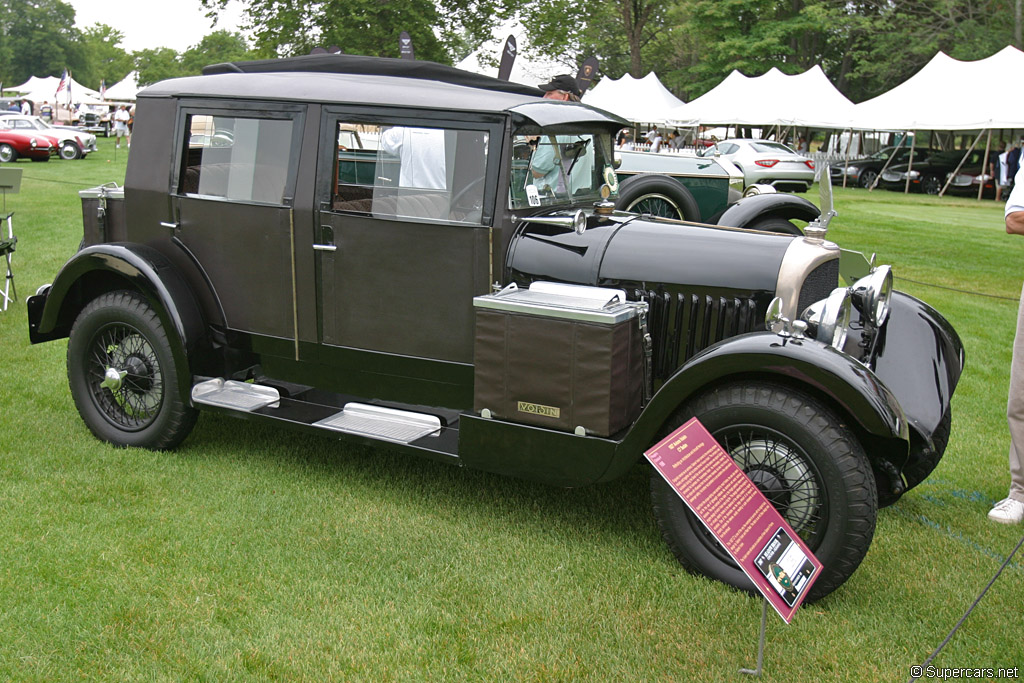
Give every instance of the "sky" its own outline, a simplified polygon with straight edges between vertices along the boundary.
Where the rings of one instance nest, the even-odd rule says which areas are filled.
[[[106,24],[122,32],[124,36],[121,46],[128,52],[161,47],[166,47],[182,52],[200,42],[202,38],[215,30],[224,29],[237,32],[242,19],[242,5],[236,0],[230,2],[215,27],[211,27],[199,0],[66,0],[76,11],[76,28],[85,29],[97,23]]]

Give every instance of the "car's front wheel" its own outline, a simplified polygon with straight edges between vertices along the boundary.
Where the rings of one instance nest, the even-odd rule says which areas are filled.
[[[70,389],[81,417],[97,438],[119,446],[136,446],[154,449],[172,448],[182,441],[195,425],[196,412],[181,395],[170,342],[157,313],[141,294],[130,291],[113,291],[99,296],[84,307],[72,327],[67,352],[67,367]]]
[[[811,396],[797,390],[760,382],[739,382],[712,389],[685,404],[668,427],[672,429],[695,415],[804,541],[825,567],[807,597],[814,601],[832,592],[849,578],[865,556],[874,532],[878,504],[874,477],[861,445],[838,417]],[[654,513],[663,536],[678,560],[688,569],[753,593],[753,583],[657,472],[651,476],[651,493]]]
[[[875,171],[870,169],[865,169],[860,176],[859,183],[862,188],[871,188],[879,174]]]
[[[3,143],[5,144],[0,144],[0,162],[4,162],[4,163],[16,161],[18,157],[18,154],[14,147],[9,144]]]
[[[75,142],[67,141],[60,147],[60,155],[63,160],[72,160],[80,158],[82,154],[81,150]]]

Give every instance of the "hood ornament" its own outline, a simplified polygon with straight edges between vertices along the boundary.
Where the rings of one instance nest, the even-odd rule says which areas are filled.
[[[833,197],[829,166],[826,162],[822,167],[819,178],[820,202],[820,216],[804,228],[805,239],[810,243],[819,244],[825,239],[830,221],[838,214],[833,207]]]

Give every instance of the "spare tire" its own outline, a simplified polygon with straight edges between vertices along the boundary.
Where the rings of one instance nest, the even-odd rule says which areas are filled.
[[[696,201],[687,188],[669,176],[645,174],[631,177],[621,183],[619,194],[615,207],[620,210],[681,220],[700,221],[700,211]]]

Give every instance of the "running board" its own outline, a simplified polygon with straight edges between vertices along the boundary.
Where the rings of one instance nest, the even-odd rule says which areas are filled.
[[[310,423],[314,427],[388,442],[408,445],[421,438],[440,434],[442,427],[441,420],[437,416],[380,406],[350,402],[345,404],[340,412],[335,407],[328,415]],[[302,403],[288,399],[282,399],[278,390],[272,387],[245,382],[216,378],[196,383],[191,390],[192,403],[210,406],[234,412],[251,413],[266,417],[274,417],[273,411],[268,409],[283,408],[282,403]]]

